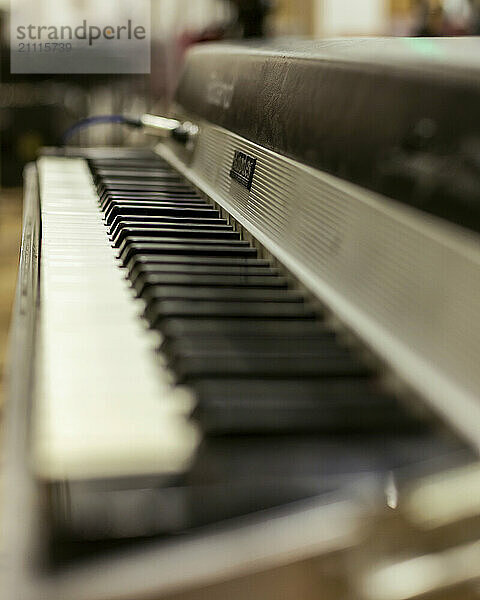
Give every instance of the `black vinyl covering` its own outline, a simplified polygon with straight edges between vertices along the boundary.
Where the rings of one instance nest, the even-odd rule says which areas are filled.
[[[480,38],[420,38],[362,39],[348,40],[295,41],[256,45],[207,44],[197,46],[189,52],[175,98],[176,110],[221,126],[264,147],[477,231],[480,226]]]

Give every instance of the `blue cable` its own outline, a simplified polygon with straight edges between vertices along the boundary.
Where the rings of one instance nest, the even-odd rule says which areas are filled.
[[[68,129],[64,134],[62,138],[62,145],[66,145],[69,141],[71,137],[81,130],[94,125],[110,123],[111,124],[121,124],[136,127],[141,127],[142,125],[139,119],[132,118],[121,115],[100,115],[98,116],[89,117],[79,121]]]

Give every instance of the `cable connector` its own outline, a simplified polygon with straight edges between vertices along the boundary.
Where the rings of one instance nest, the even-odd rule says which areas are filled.
[[[198,133],[198,126],[188,121],[184,122],[178,120],[149,114],[145,114],[139,119],[146,133],[158,136],[164,138],[172,138],[176,141],[185,145],[186,145],[194,139]]]
[[[66,145],[73,136],[81,130],[97,124],[121,124],[142,129],[145,133],[166,139],[171,138],[184,145],[191,144],[197,135],[199,130],[198,126],[188,121],[182,122],[178,120],[150,114],[145,114],[138,118],[133,118],[121,115],[100,115],[87,118],[80,121],[68,129],[65,133],[62,139],[62,145]]]

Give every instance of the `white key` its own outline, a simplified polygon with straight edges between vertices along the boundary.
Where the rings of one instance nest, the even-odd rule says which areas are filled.
[[[83,159],[47,157],[39,159],[39,171],[42,224],[40,316],[36,366],[38,377],[35,406],[33,458],[37,474],[48,479],[68,479],[154,473],[173,473],[182,471],[188,466],[198,442],[198,433],[188,420],[194,400],[187,390],[172,387],[171,376],[154,354],[156,335],[147,330],[139,315],[143,304],[133,299],[131,290],[109,241],[88,165]]]

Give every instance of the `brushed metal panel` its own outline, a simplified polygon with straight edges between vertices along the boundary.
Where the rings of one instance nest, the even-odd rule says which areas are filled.
[[[480,237],[459,227],[274,153],[219,127],[203,123],[190,166],[179,160],[171,146],[160,147],[159,152],[194,183],[243,225],[307,287],[366,342],[402,378],[480,447],[480,405],[477,401],[480,393],[480,322],[477,317],[480,306]],[[236,149],[258,159],[250,192],[228,175]]]

